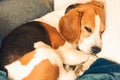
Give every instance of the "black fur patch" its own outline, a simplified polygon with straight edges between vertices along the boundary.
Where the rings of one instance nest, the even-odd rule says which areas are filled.
[[[65,13],[65,14],[70,11],[70,10],[75,8],[79,5],[81,4],[76,3],[78,4],[73,4],[67,7]]]
[[[30,22],[25,24],[24,24],[20,26],[15,29],[9,34],[7,34],[9,35],[5,37],[1,45],[0,54],[0,64],[5,65],[6,65],[13,62],[14,61],[18,59],[26,53],[31,51],[34,50],[34,46],[33,48],[35,42],[41,41],[49,45],[51,45],[51,43],[49,39],[49,35],[46,29],[42,26],[40,22]]]

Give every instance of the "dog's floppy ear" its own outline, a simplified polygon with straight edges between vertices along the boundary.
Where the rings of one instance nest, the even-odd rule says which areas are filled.
[[[63,16],[60,20],[59,24],[59,28],[60,32],[64,38],[68,41],[72,43],[75,42],[77,42],[75,41],[79,38],[80,34],[81,22],[82,12],[80,12],[77,10],[71,10],[67,13],[65,13],[67,14]]]

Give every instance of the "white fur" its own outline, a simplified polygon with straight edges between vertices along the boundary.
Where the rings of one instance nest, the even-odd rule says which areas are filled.
[[[75,49],[72,45],[70,47],[70,44],[66,42],[64,45],[64,46],[59,47],[56,51],[60,56],[62,59],[64,64],[72,65],[76,65],[81,63],[87,60],[90,55],[88,54],[86,54],[83,52]]]
[[[96,14],[95,21],[95,28],[94,32],[91,36],[87,38],[81,43],[78,42],[78,46],[80,50],[84,51],[86,53],[92,53],[91,48],[91,47],[96,46],[100,47],[101,49],[101,44],[102,44],[99,32],[100,30],[100,17],[97,15]]]
[[[91,55],[85,62],[77,66],[75,70],[80,69],[81,66],[81,70],[77,73],[76,73],[78,77],[84,73],[84,71],[86,71],[91,65],[91,63],[92,65],[95,60],[96,62],[97,56],[93,56]]]
[[[76,78],[76,76],[74,72],[72,71],[66,72],[63,67],[63,64],[60,58],[53,49],[41,42],[39,42],[35,44],[35,48],[37,46],[36,52],[34,57],[27,65],[23,65],[18,61],[15,62],[9,65],[4,66],[7,68],[7,69],[9,73],[9,77],[14,80],[20,80],[24,79],[27,75],[29,75],[32,70],[34,69],[35,65],[39,64],[42,60],[49,59],[49,61],[53,64],[54,64],[58,65],[60,70],[60,74],[58,80],[75,80]]]

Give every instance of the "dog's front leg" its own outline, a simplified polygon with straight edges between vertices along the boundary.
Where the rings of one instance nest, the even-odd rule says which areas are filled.
[[[65,65],[65,69],[68,71],[72,70],[71,69],[70,65],[75,66],[75,69],[74,70],[76,75],[79,76],[83,74],[85,70],[87,70],[90,66],[97,58],[95,55],[88,54],[81,51],[79,51],[73,48],[64,47],[60,47],[62,48],[57,49],[57,53],[59,54],[62,59],[62,60]]]
[[[79,51],[73,48],[64,47],[60,47],[60,48],[56,50],[58,54],[59,54],[62,59],[64,64],[72,65],[76,65],[80,64],[85,61],[90,57],[88,56],[92,56],[89,54],[87,54],[81,51]]]

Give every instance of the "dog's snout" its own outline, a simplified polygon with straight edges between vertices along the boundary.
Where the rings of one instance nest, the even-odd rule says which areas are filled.
[[[92,53],[96,54],[100,52],[101,50],[101,48],[97,46],[93,46],[92,49],[91,47]]]

